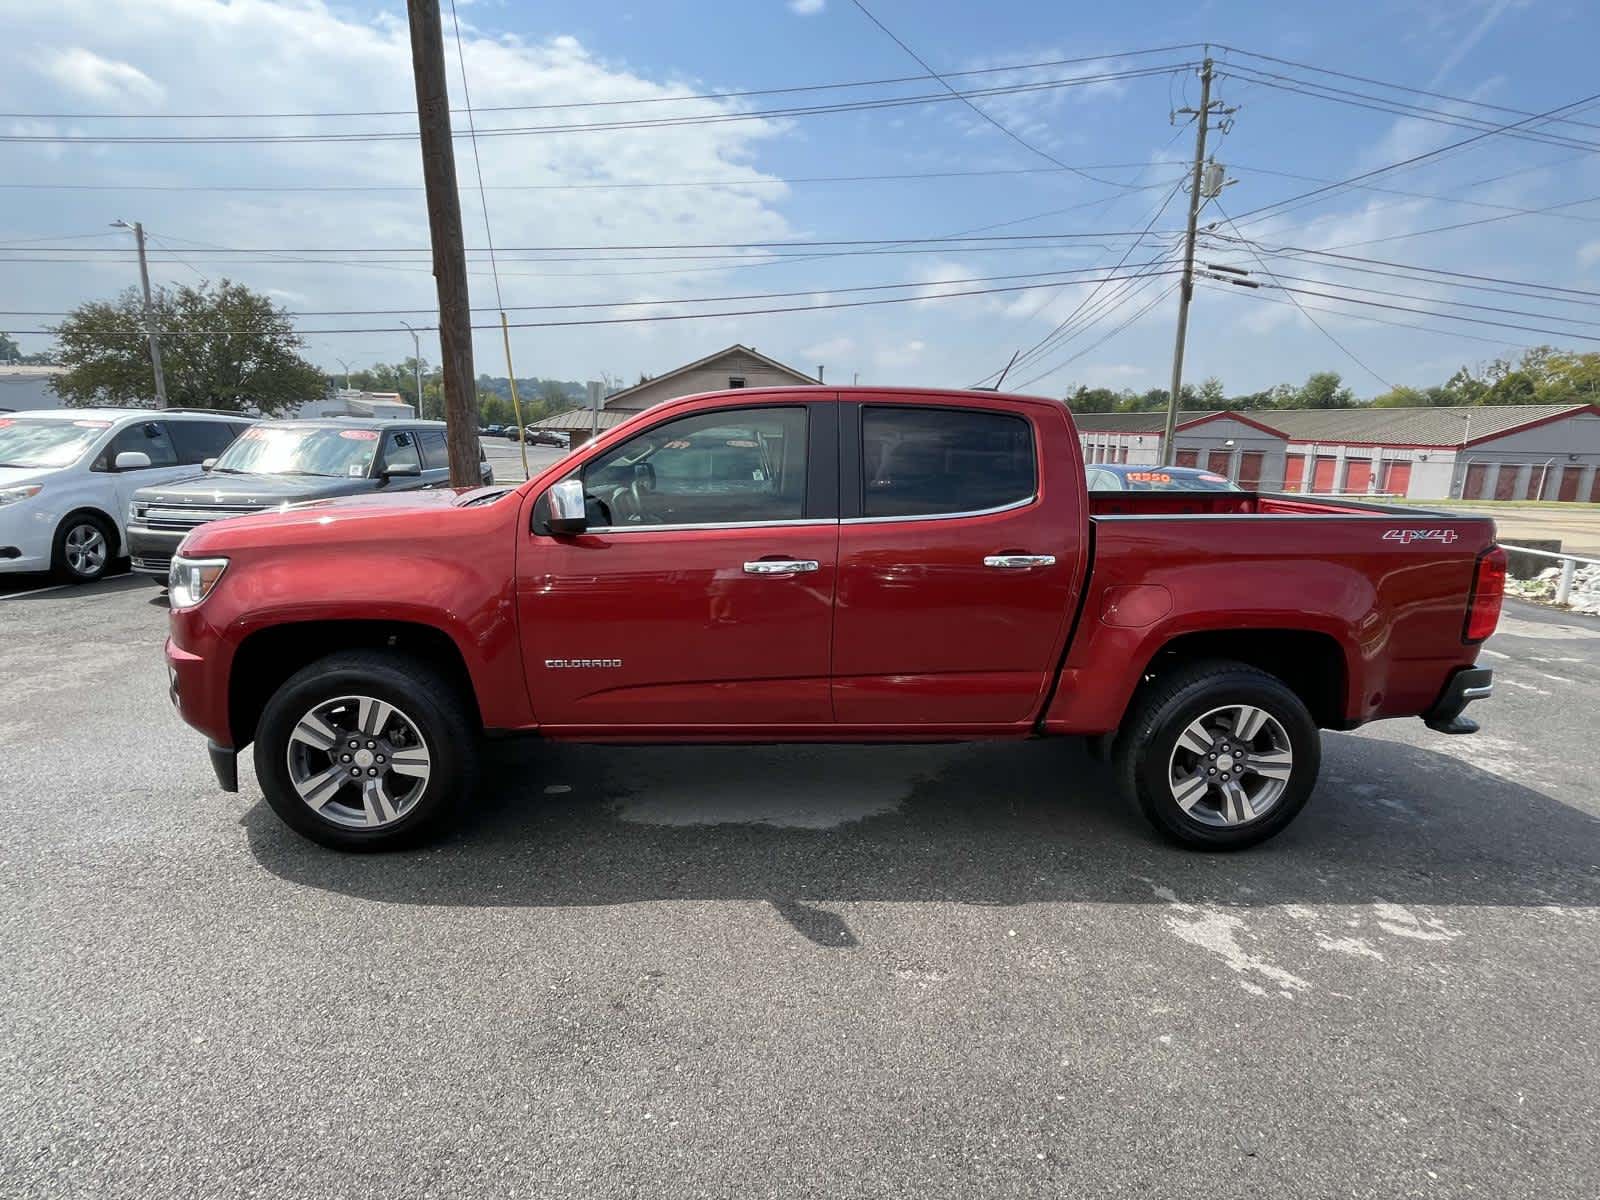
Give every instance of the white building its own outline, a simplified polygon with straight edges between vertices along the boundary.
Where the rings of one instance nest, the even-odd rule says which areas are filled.
[[[66,368],[58,366],[0,364],[0,412],[59,408],[65,406],[65,401],[54,392],[50,386],[53,379],[65,372]]]
[[[1179,413],[1175,439],[1176,465],[1205,467],[1251,490],[1395,496],[1411,499],[1530,499],[1600,502],[1600,405],[1564,405],[1321,409]],[[1159,463],[1164,412],[1074,415],[1089,462]]]

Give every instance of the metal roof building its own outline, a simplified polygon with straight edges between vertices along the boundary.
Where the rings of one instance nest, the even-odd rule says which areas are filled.
[[[1331,494],[1393,495],[1413,499],[1542,499],[1600,502],[1600,407],[1587,404],[1450,407],[1310,409],[1180,412],[1174,440],[1177,465],[1203,466],[1251,488]],[[1154,464],[1159,462],[1164,413],[1152,412],[1074,415],[1088,460]]]

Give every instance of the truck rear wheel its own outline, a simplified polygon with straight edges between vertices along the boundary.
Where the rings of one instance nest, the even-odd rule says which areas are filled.
[[[1258,669],[1231,661],[1196,663],[1154,683],[1136,703],[1117,742],[1114,761],[1118,782],[1160,832],[1186,845],[1206,849],[1241,849],[1273,837],[1291,822],[1311,796],[1321,761],[1318,729],[1302,700],[1278,679]]]
[[[420,662],[382,650],[337,653],[307,666],[284,683],[266,704],[256,731],[254,757],[257,776],[269,805],[294,830],[325,846],[348,851],[384,850],[419,844],[441,831],[470,791],[476,764],[476,734],[452,685]]]

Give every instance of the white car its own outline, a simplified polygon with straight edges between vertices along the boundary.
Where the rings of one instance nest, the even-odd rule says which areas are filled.
[[[0,572],[52,571],[68,581],[87,582],[100,578],[117,558],[127,555],[125,519],[133,492],[140,487],[194,476],[253,421],[245,416],[168,409],[76,408],[0,414]]]

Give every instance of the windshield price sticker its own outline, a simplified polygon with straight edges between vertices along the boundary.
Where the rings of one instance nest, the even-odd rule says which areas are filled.
[[[1130,472],[1126,477],[1132,482],[1145,482],[1168,483],[1172,482],[1172,476],[1168,474],[1159,472]]]
[[[77,427],[95,429],[101,429],[109,427],[110,422],[102,420],[77,420],[72,423]]]
[[[375,431],[365,430],[341,430],[339,436],[347,440],[364,441],[376,440],[378,436]]]

